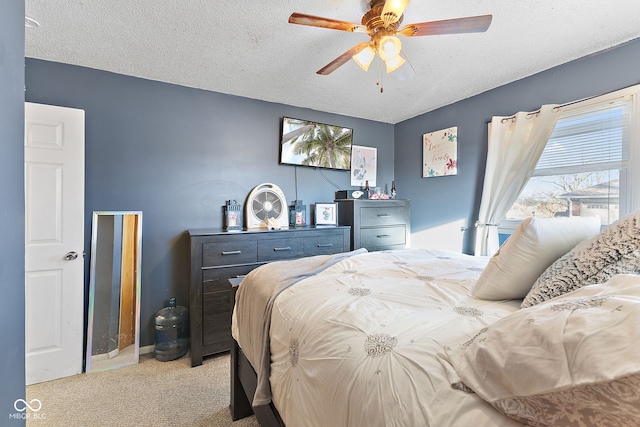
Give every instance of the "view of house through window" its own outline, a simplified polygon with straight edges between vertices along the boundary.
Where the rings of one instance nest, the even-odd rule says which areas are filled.
[[[635,98],[626,91],[621,91],[612,94],[564,107],[559,119],[531,178],[501,223],[499,229],[501,244],[523,218],[533,217],[599,216],[603,226],[613,223],[632,209],[629,198],[631,193],[630,160],[633,147],[640,144],[632,135],[635,119],[633,115]]]
[[[607,225],[619,219],[619,170],[608,170],[584,173],[553,175],[541,177],[532,177],[516,202],[507,214],[505,219],[518,220],[531,216],[548,218],[552,217],[575,216],[599,216],[603,225]]]

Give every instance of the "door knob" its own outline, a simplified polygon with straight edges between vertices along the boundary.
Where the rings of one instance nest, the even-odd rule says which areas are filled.
[[[69,261],[77,259],[78,255],[77,252],[73,251],[69,252],[64,256],[65,261],[66,260]]]

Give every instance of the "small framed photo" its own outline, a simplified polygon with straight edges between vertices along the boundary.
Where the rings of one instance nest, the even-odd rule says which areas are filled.
[[[315,226],[338,226],[338,215],[337,213],[338,207],[337,203],[328,202],[324,203],[316,203],[314,206],[314,210]]]

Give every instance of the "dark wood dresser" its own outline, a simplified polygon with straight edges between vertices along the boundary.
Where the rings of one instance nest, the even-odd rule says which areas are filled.
[[[338,204],[338,224],[344,226],[351,226],[351,250],[365,247],[369,251],[406,248],[410,232],[410,199],[378,200],[339,199],[335,200]]]
[[[340,253],[351,250],[350,227],[310,227],[273,230],[229,231],[205,229],[187,231],[190,239],[190,344],[191,366],[201,365],[204,356],[227,351],[231,349],[231,286],[228,279],[245,275],[258,266],[273,261],[299,258],[316,255]]]

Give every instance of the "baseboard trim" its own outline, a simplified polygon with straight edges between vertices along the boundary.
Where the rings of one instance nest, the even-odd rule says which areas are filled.
[[[140,347],[139,350],[139,354],[141,355],[146,354],[153,353],[155,346],[156,345],[147,345],[149,346]]]

